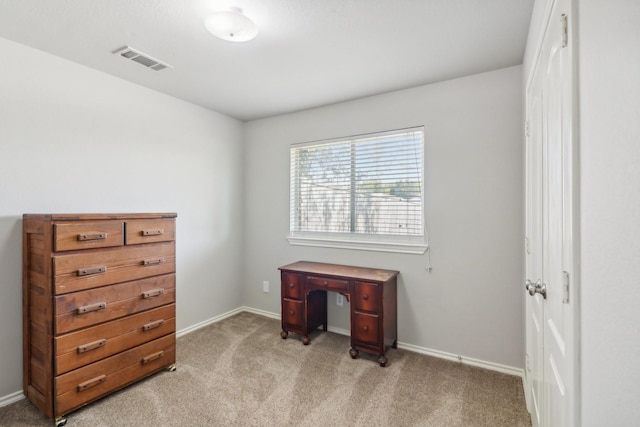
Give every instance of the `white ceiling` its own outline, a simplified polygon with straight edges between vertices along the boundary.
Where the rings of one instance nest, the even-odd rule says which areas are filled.
[[[0,36],[70,60],[242,120],[251,120],[493,70],[522,63],[533,0],[0,0]],[[204,20],[212,11],[225,10],[230,6],[238,6],[259,25],[260,31],[255,40],[245,43],[233,43],[214,38],[205,29]],[[154,71],[112,53],[126,44],[171,65],[173,69]]]

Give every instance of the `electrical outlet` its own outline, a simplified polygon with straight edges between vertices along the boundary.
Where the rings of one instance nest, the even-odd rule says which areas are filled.
[[[270,291],[270,286],[269,281],[263,281],[263,292],[265,293],[269,293]]]
[[[338,293],[337,296],[336,304],[339,306],[343,306],[344,300],[344,296],[342,294]]]

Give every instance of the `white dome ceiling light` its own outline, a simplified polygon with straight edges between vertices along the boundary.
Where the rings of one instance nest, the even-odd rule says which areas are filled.
[[[215,12],[205,20],[205,25],[208,31],[213,35],[223,40],[235,42],[244,42],[249,41],[256,37],[258,30],[256,23],[242,13],[242,8],[233,7],[226,11]]]

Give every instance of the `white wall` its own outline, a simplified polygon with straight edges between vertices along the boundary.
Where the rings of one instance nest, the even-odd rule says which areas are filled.
[[[640,354],[640,60],[640,3],[635,0],[579,1],[579,64],[581,163],[582,291],[582,420],[584,426],[617,425],[638,425],[640,421],[640,366],[637,359]]]
[[[474,76],[247,123],[245,127],[245,249],[244,302],[248,306],[274,313],[280,313],[279,266],[298,260],[342,263],[399,270],[399,342],[516,368],[523,366],[522,243],[523,217],[522,146],[522,68],[518,66]],[[289,209],[289,146],[293,143],[406,127],[424,124],[426,145],[426,207],[433,271],[426,272],[427,256],[292,246],[287,243]],[[329,307],[330,326],[349,330],[349,307],[338,308],[332,295]],[[270,281],[272,290],[268,295],[262,292],[262,280]]]
[[[21,257],[21,217],[23,213],[79,212],[177,212],[177,313],[179,330],[241,306],[240,272],[242,219],[242,123],[230,118],[4,39],[0,39],[0,57],[4,58],[0,67],[0,316],[0,398],[22,390]],[[141,72],[155,73],[141,67]]]

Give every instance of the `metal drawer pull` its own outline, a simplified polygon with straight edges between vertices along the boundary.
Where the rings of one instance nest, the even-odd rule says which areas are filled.
[[[77,239],[79,241],[103,240],[107,239],[107,233],[93,233],[91,234],[78,234]]]
[[[77,314],[82,314],[90,312],[97,311],[105,309],[107,305],[106,302],[101,302],[93,304],[84,306],[77,308]]]
[[[323,283],[324,286],[327,286],[328,284],[327,280],[326,282],[325,280]]]
[[[290,315],[294,315],[295,314],[294,310],[290,310],[289,313]]]
[[[106,266],[100,266],[96,267],[84,268],[78,269],[77,275],[80,276],[84,276],[102,273],[104,273],[108,270]]]
[[[289,288],[293,289],[295,285],[293,284],[295,283],[290,283],[289,286]]]
[[[364,294],[363,296],[363,300],[368,300],[369,298],[368,294]]]
[[[142,361],[143,364],[146,364],[151,362],[162,357],[164,353],[164,351],[160,351],[156,353],[155,353],[143,358]]]
[[[142,263],[145,266],[156,265],[160,264],[164,262],[164,258],[156,258],[158,259],[143,260]]]
[[[142,230],[141,233],[144,236],[152,236],[161,235],[165,232],[164,231],[163,229],[152,229],[150,230]]]
[[[147,331],[161,326],[164,324],[164,319],[162,319],[160,320],[151,322],[146,324],[142,326],[143,331]]]
[[[164,289],[160,288],[161,289],[157,289],[148,291],[142,293],[142,298],[145,299],[151,298],[163,295],[164,293]]]
[[[100,339],[102,340],[95,341],[87,344],[81,345],[77,348],[77,353],[80,354],[84,353],[88,351],[103,347],[106,343],[106,339]]]
[[[368,326],[363,326],[363,331],[367,332],[368,330]]]
[[[102,383],[106,380],[106,375],[104,374],[102,375],[82,383],[77,386],[77,391],[82,391],[94,386],[98,385]]]

